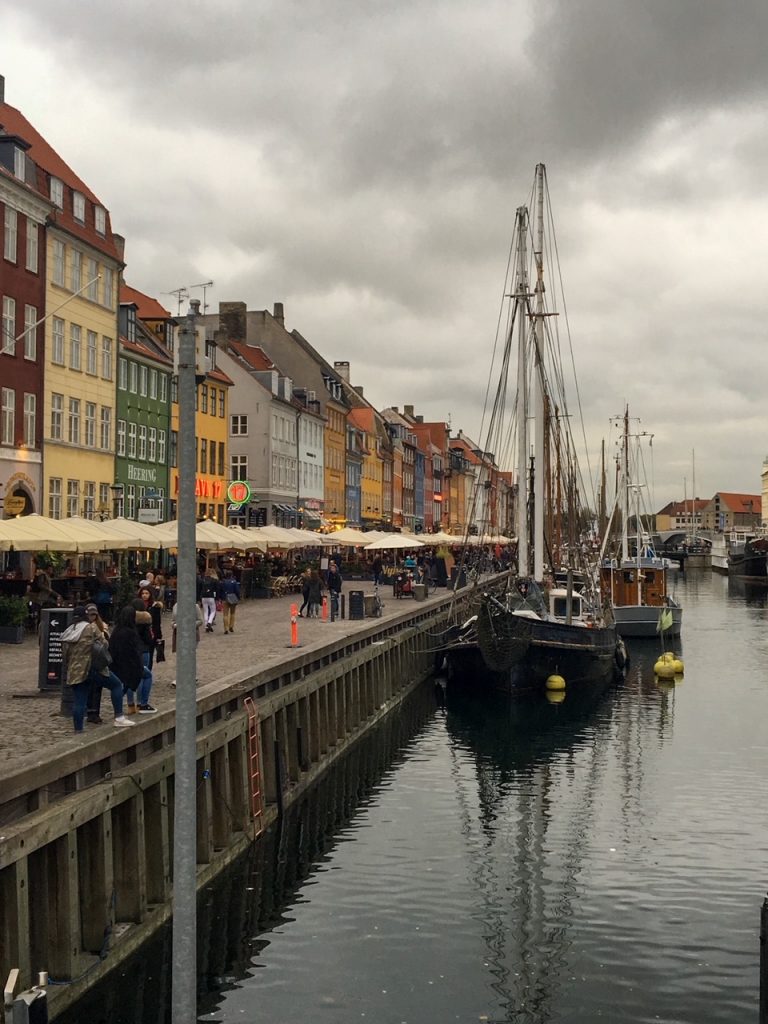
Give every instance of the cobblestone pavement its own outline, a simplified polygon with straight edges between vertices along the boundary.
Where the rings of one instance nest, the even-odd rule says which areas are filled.
[[[5,773],[12,771],[19,761],[46,748],[52,752],[69,748],[76,743],[70,718],[61,715],[59,696],[39,696],[38,683],[39,648],[36,635],[27,635],[21,645],[0,645],[0,764]],[[261,669],[286,659],[290,644],[290,608],[298,595],[287,595],[280,598],[242,601],[237,609],[234,633],[225,635],[220,613],[212,633],[203,632],[197,650],[197,671],[199,684],[207,684],[249,667]],[[370,625],[371,619],[326,621],[300,618],[298,622],[300,646],[311,649]],[[150,700],[161,711],[175,704],[175,689],[170,685],[175,676],[176,656],[170,652],[170,613],[164,615],[164,631],[166,635],[167,661],[155,667],[155,679]],[[409,609],[413,603],[411,598],[394,600],[391,586],[381,587],[385,618]],[[102,725],[86,724],[86,733],[96,735],[113,728],[109,693],[102,694]],[[344,587],[347,605],[351,589],[373,593],[373,584],[346,580]],[[427,598],[429,603],[445,597],[447,591],[439,590],[436,597]],[[138,728],[148,716],[136,715]]]

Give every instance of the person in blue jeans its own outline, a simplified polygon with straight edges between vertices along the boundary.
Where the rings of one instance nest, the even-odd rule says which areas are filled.
[[[331,561],[329,565],[326,584],[330,594],[331,606],[331,617],[334,618],[338,617],[339,611],[339,597],[342,587],[342,579],[336,561]]]
[[[102,631],[93,623],[88,621],[84,606],[77,606],[73,612],[73,622],[61,635],[63,660],[66,682],[72,691],[74,731],[79,734],[83,733],[89,692],[94,682],[109,689],[115,716],[114,723],[116,727],[131,726],[135,724],[123,715],[123,683],[110,669],[101,647],[106,648]]]

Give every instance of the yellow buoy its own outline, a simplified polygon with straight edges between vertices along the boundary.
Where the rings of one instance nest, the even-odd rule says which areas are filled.
[[[684,675],[684,663],[678,657],[673,662],[673,667],[674,665],[676,675]]]
[[[560,692],[565,690],[566,685],[565,680],[562,676],[555,674],[548,676],[545,684],[547,691],[554,692]]]
[[[664,679],[673,679],[676,673],[675,666],[676,659],[674,655],[670,653],[665,653],[657,660],[654,666],[654,671],[657,677]]]
[[[566,697],[566,694],[564,690],[554,691],[547,690],[545,694],[547,701],[552,704],[559,704],[563,703]]]

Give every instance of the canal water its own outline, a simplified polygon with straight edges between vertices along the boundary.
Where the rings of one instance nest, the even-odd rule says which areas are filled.
[[[589,701],[568,693],[563,703],[450,699],[441,707],[432,686],[426,687],[353,751],[251,854],[202,895],[200,905],[199,1020],[221,1024],[417,1024],[631,1022],[739,1024],[757,1019],[760,908],[768,882],[768,610],[765,591],[746,592],[724,578],[702,571],[679,576],[677,595],[684,605],[684,681],[661,685],[653,679],[657,642],[632,643],[630,673],[623,684]],[[115,974],[62,1022],[164,1024],[168,1018],[170,937],[167,931],[124,971]]]

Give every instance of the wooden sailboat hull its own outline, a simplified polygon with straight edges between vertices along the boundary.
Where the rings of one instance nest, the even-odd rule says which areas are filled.
[[[613,610],[617,631],[621,637],[653,637],[657,635],[659,618],[662,609],[657,606],[633,605],[614,606]],[[669,608],[672,613],[672,626],[665,631],[668,635],[679,636],[682,628],[682,608],[673,599],[669,599]]]

